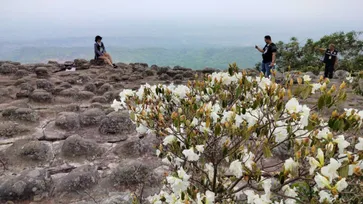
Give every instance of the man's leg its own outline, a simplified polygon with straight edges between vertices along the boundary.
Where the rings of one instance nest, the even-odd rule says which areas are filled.
[[[113,66],[112,62],[105,56],[101,56],[98,58],[102,59],[108,64],[112,66]]]
[[[331,79],[333,78],[334,69],[334,65],[330,65],[329,67],[329,71],[328,75],[330,76],[328,76],[330,80]]]
[[[328,76],[329,70],[329,66],[326,64],[325,64],[324,77],[325,78],[329,77]]]
[[[269,63],[265,63],[266,69],[265,67],[266,71],[266,76],[268,79],[271,74],[271,69],[274,67],[270,67],[270,63],[271,65],[270,61]]]
[[[265,65],[266,64],[262,62],[261,67],[261,71],[265,77],[266,72]]]

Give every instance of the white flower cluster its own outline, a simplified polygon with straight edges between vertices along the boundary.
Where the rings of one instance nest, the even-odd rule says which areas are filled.
[[[253,128],[265,126],[271,127],[267,132],[265,137],[258,138],[255,131],[250,137],[259,141],[255,144],[260,144],[265,141],[274,144],[278,144],[292,138],[301,145],[303,140],[308,142],[308,146],[314,141],[318,140],[325,145],[318,148],[316,154],[306,157],[309,165],[309,173],[315,181],[319,197],[319,202],[332,202],[338,198],[331,192],[336,191],[340,193],[348,187],[348,178],[341,177],[338,173],[347,157],[354,157],[354,162],[349,164],[349,177],[357,171],[363,169],[363,163],[356,153],[347,152],[347,148],[352,145],[345,139],[344,135],[335,136],[322,118],[315,119],[318,123],[319,130],[314,131],[308,130],[311,118],[311,110],[308,106],[301,104],[294,96],[285,102],[281,112],[264,104],[255,105],[257,100],[267,99],[273,103],[279,100],[284,101],[284,95],[280,96],[279,92],[285,92],[284,88],[267,78],[261,77],[246,77],[242,73],[230,74],[223,72],[211,74],[205,82],[203,90],[194,90],[192,86],[178,85],[143,85],[136,91],[126,89],[120,93],[120,100],[115,100],[111,106],[116,110],[127,109],[132,113],[137,132],[142,134],[152,132],[155,127],[151,127],[147,120],[148,114],[161,115],[160,118],[164,117],[166,112],[173,112],[182,115],[184,111],[181,106],[190,103],[197,113],[185,119],[182,124],[172,124],[162,130],[164,136],[161,148],[156,151],[157,156],[162,157],[162,161],[175,167],[176,173],[166,177],[167,186],[158,194],[150,197],[149,201],[156,204],[167,203],[181,203],[213,204],[218,197],[209,189],[200,191],[193,197],[187,193],[193,184],[194,177],[190,168],[198,167],[198,172],[203,172],[209,181],[203,180],[204,184],[211,182],[217,170],[222,176],[218,175],[217,184],[221,183],[226,189],[233,185],[234,181],[245,178],[244,176],[258,168],[257,161],[262,156],[254,151],[259,151],[259,145],[249,151],[242,144],[236,152],[238,156],[225,156],[225,167],[218,168],[210,161],[205,161],[205,155],[208,150],[208,138],[214,136],[217,124],[220,132],[232,130],[237,131],[243,128],[254,130]],[[222,99],[216,98],[214,91],[217,86],[235,87],[245,80],[252,88],[242,94],[244,99],[222,105]],[[264,179],[261,183],[264,190],[264,195],[252,189],[242,191],[247,197],[247,203],[273,203],[276,199],[272,196],[271,185],[271,179]],[[301,160],[293,157],[285,160],[283,168],[285,175],[290,178],[301,168]],[[277,203],[296,204],[297,190],[285,184],[282,189],[282,193],[286,198]],[[318,90],[326,90],[326,83],[310,84],[311,80],[310,76],[303,76],[304,81],[311,89],[312,95]],[[352,109],[346,109],[346,118],[353,117],[363,123],[363,111]],[[227,144],[233,140],[227,136],[219,139],[213,146]],[[359,152],[363,151],[363,138],[359,138],[354,146]],[[230,88],[217,93],[226,98],[231,97]],[[172,152],[163,152],[172,146],[177,146],[180,151],[177,155]],[[271,121],[269,116],[282,113]],[[339,155],[330,153],[337,147]],[[153,125],[158,125],[154,121]],[[194,135],[190,136],[192,131]]]

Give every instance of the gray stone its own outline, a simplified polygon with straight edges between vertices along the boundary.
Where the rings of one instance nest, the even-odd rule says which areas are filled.
[[[84,139],[78,135],[73,135],[69,137],[68,137],[63,144],[62,149],[62,154],[67,157],[83,157],[81,156],[89,157],[93,157],[101,155],[103,153],[103,149],[96,143],[93,141]]]
[[[90,188],[97,184],[99,180],[99,175],[97,171],[97,166],[85,165],[86,166],[82,166],[75,169],[65,176],[61,178],[56,182],[55,189],[55,193],[73,192],[83,190],[89,189]]]
[[[92,83],[89,83],[84,86],[84,91],[87,91],[95,93],[97,89],[96,85]]]
[[[112,86],[110,84],[106,83],[107,84],[103,84],[98,90],[98,93],[103,94],[106,92],[111,91],[112,90]]]
[[[74,65],[77,67],[81,67],[83,64],[88,63],[89,63],[87,60],[83,59],[75,59],[74,61]]]
[[[76,94],[76,98],[79,100],[88,100],[94,97],[95,95],[94,93],[87,91],[81,91]]]
[[[115,192],[114,194],[110,193],[109,197],[101,201],[100,204],[131,204],[133,200],[133,197],[131,193],[125,192]]]
[[[76,130],[80,128],[80,123],[79,116],[77,113],[71,112],[63,112],[59,113],[56,119],[55,124],[58,127],[65,130]]]
[[[142,183],[144,183],[146,178],[147,178],[151,171],[150,167],[139,161],[131,160],[123,163],[116,167],[113,171],[111,178],[114,183],[120,185],[132,185]]]
[[[160,80],[169,80],[172,78],[170,76],[164,73],[162,74],[157,78]]]
[[[79,91],[77,88],[70,88],[66,89],[60,92],[59,94],[60,96],[69,97],[77,97],[77,95]]]
[[[17,72],[16,70],[15,77],[17,78],[19,78],[17,79],[30,75],[28,74],[30,73],[25,70],[18,70]]]
[[[350,76],[349,72],[348,72],[344,70],[338,70],[334,72],[334,79],[336,79],[345,80],[346,78],[346,77]]]
[[[178,74],[174,76],[173,79],[176,80],[183,80],[183,75],[182,74]]]
[[[18,70],[17,66],[12,64],[6,63],[5,63],[1,65],[0,68],[0,74],[4,74],[4,75],[16,73],[17,69]]]
[[[53,100],[52,94],[41,89],[37,89],[31,93],[30,97],[34,102],[45,103],[51,103]]]
[[[99,132],[102,134],[131,134],[129,133],[135,132],[135,126],[130,119],[128,113],[118,112],[113,112],[109,114],[108,113],[107,117],[102,120],[99,128]]]
[[[14,200],[31,199],[34,195],[39,195],[49,190],[52,182],[46,170],[42,169],[33,169],[29,170],[24,170],[19,176],[13,177],[8,179],[0,185],[0,200]]]
[[[107,103],[108,102],[106,98],[102,96],[96,96],[90,101],[93,103],[97,102],[98,103]]]
[[[106,117],[105,113],[100,109],[96,108],[92,108],[92,109],[87,110],[80,114],[80,121],[82,126],[91,126],[96,125],[100,123],[102,119]]]
[[[21,158],[25,160],[40,161],[44,161],[48,159],[51,150],[49,146],[46,144],[42,142],[38,141],[26,141],[19,149],[18,154]]]
[[[48,68],[44,67],[37,67],[35,70],[35,72],[38,78],[45,78],[49,77]]]
[[[70,83],[66,82],[62,82],[59,86],[66,89],[72,88],[72,85]]]
[[[36,82],[37,89],[43,89],[48,92],[52,93],[54,90],[54,84],[49,81],[45,79],[38,79]]]
[[[39,117],[37,113],[31,109],[27,108],[20,108],[12,107],[8,107],[2,112],[2,116],[9,119],[14,120],[20,120],[34,122],[38,121]]]
[[[11,121],[8,121],[0,123],[0,137],[11,137],[24,133],[29,132],[29,129],[26,128],[20,124]]]

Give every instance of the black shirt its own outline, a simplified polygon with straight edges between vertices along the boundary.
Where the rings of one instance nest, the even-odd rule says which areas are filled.
[[[327,49],[325,52],[324,60],[323,62],[328,65],[334,65],[337,57],[338,51],[334,49],[332,52],[330,49]]]
[[[263,62],[264,63],[272,62],[272,54],[273,52],[277,52],[277,48],[275,44],[273,43],[269,44],[266,44],[264,48],[263,49],[264,53],[262,54]]]

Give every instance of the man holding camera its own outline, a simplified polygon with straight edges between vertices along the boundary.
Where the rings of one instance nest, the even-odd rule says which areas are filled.
[[[264,38],[266,44],[263,49],[259,48],[256,44],[255,48],[262,53],[262,57],[263,59],[261,67],[261,71],[262,71],[265,77],[269,77],[271,74],[271,69],[273,69],[275,65],[276,55],[277,49],[276,45],[272,42],[271,37],[268,35],[267,34]]]

